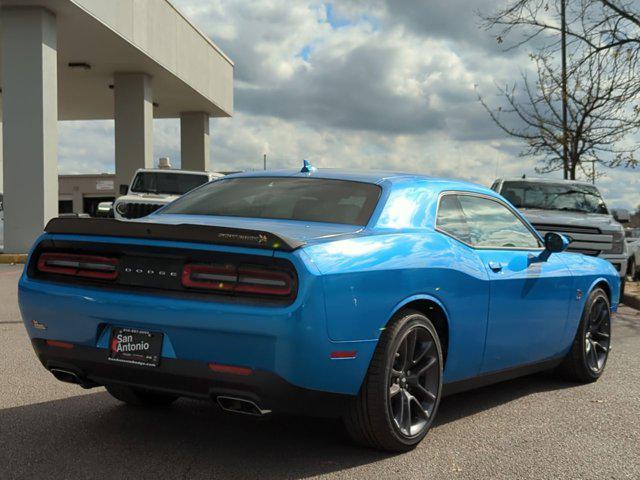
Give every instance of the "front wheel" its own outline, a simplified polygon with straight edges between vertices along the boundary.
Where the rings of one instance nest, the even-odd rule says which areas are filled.
[[[611,343],[611,314],[608,296],[602,289],[596,288],[591,293],[586,301],[582,317],[571,349],[559,367],[560,374],[568,380],[587,383],[594,382],[599,379],[603,372],[608,358]]]
[[[411,450],[425,437],[433,422],[441,398],[443,361],[440,341],[436,330],[429,319],[417,311],[405,310],[395,315],[383,332],[370,365],[369,370],[357,398],[353,401],[344,417],[344,422],[350,435],[360,444],[387,451],[400,452]]]

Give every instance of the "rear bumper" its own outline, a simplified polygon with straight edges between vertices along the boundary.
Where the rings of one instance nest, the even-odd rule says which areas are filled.
[[[350,395],[357,395],[376,346],[376,341],[331,342],[327,334],[323,297],[319,290],[319,282],[308,277],[295,304],[277,307],[176,298],[150,293],[132,293],[101,288],[67,285],[32,279],[23,273],[19,286],[19,303],[24,323],[30,338],[56,340],[106,352],[112,327],[127,327],[159,332],[164,335],[161,356],[164,364],[171,365],[176,361],[195,362],[206,367],[208,363],[248,367],[258,372],[267,372],[300,389]],[[358,351],[353,359],[333,359],[332,351]]]
[[[351,396],[306,389],[295,386],[274,373],[255,369],[250,375],[213,372],[205,362],[164,358],[158,367],[144,367],[117,364],[107,361],[108,349],[74,345],[71,349],[49,346],[42,338],[34,338],[31,343],[40,361],[47,370],[60,369],[72,372],[79,378],[85,388],[111,384],[125,385],[192,398],[216,400],[217,396],[229,396],[250,400],[262,409],[280,413],[296,414],[308,416],[334,417],[340,415]]]

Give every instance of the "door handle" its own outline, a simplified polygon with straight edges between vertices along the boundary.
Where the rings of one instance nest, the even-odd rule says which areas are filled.
[[[489,261],[488,264],[489,267],[492,271],[497,272],[501,271],[503,268],[503,263],[494,261]]]

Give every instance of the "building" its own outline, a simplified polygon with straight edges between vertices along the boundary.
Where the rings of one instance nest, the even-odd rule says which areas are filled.
[[[22,253],[27,251],[48,220],[58,215],[57,148],[57,120],[115,119],[115,166],[114,189],[128,183],[135,169],[153,166],[152,137],[152,118],[181,118],[181,168],[196,170],[210,170],[209,159],[209,117],[230,117],[233,113],[233,62],[166,0],[1,0],[0,79],[2,114],[3,191],[4,195],[5,253]],[[79,202],[73,193],[64,192],[66,202]],[[101,194],[96,185],[95,198]]]
[[[59,213],[87,213],[92,216],[95,216],[97,205],[101,202],[114,200],[116,196],[115,181],[115,174],[77,174],[75,175],[60,175],[58,178],[58,188],[59,192],[58,209]]]

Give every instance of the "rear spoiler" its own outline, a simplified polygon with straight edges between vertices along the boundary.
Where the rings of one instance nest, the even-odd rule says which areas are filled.
[[[292,252],[305,243],[269,232],[246,229],[190,224],[179,224],[175,225],[144,222],[123,221],[115,219],[93,218],[58,218],[50,219],[45,228],[45,232],[52,234],[68,234],[149,239],[236,246]]]

